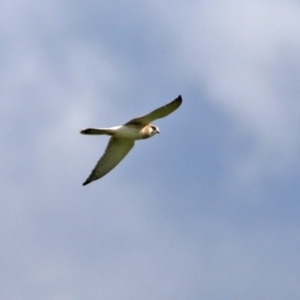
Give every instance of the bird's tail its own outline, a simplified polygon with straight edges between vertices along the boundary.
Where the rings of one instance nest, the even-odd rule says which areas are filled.
[[[80,131],[81,134],[94,135],[113,135],[114,131],[114,130],[107,128],[87,128]]]

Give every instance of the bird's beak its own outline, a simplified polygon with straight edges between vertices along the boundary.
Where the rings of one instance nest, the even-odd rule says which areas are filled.
[[[159,129],[157,129],[157,133],[160,133]]]

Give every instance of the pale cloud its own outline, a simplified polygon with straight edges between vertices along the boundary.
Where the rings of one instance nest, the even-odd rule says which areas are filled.
[[[296,77],[299,77],[300,62],[299,58],[300,44],[300,4],[294,1],[216,1],[210,2],[206,1],[185,3],[179,1],[175,4],[167,1],[153,5],[161,19],[161,23],[169,28],[163,31],[173,35],[174,40],[170,51],[171,55],[170,72],[179,80],[184,80],[204,90],[211,103],[219,108],[231,119],[234,127],[232,134],[237,138],[251,140],[250,148],[243,152],[235,152],[235,157],[231,155],[226,177],[223,182],[224,193],[234,195],[238,200],[240,191],[257,191],[257,193],[250,193],[255,200],[265,198],[261,183],[266,176],[276,177],[288,172],[293,165],[297,163],[300,150],[299,135],[300,122],[296,112],[300,109],[299,101],[295,101],[299,92],[299,86],[294,83]]]
[[[177,56],[179,63],[178,69],[182,69],[187,80],[205,87],[206,92],[213,101],[238,122],[236,127],[241,126],[256,137],[260,146],[267,152],[277,147],[276,159],[297,159],[299,147],[297,132],[300,124],[294,111],[299,109],[299,104],[284,95],[278,95],[277,88],[281,80],[287,80],[292,74],[282,74],[282,66],[290,57],[294,56],[293,64],[300,66],[300,61],[294,54],[299,53],[300,47],[299,37],[300,33],[300,21],[298,17],[300,12],[300,7],[295,1],[259,1],[245,2],[241,1],[211,2],[204,1],[178,5],[168,17],[164,7],[160,7],[163,16],[167,21],[170,29],[178,41],[174,52]]]

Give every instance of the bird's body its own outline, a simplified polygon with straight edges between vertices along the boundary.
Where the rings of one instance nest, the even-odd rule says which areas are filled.
[[[137,125],[131,124],[133,125],[126,125],[116,126],[108,128],[92,128],[86,129],[81,131],[82,134],[105,134],[113,136],[117,138],[127,138],[136,140],[141,139],[149,138],[151,135],[152,129],[150,125],[142,126],[144,125]]]
[[[110,135],[111,137],[105,152],[96,165],[92,172],[83,185],[87,184],[102,177],[115,167],[127,154],[132,148],[134,146],[135,140],[146,139],[151,137],[160,132],[158,127],[149,123],[152,121],[166,116],[178,108],[182,102],[181,96],[180,96],[170,103],[153,111],[146,115],[132,120],[123,125],[106,128],[89,128],[81,130],[80,133],[90,135]]]

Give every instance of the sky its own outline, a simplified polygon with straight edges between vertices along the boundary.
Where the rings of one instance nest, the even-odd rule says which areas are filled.
[[[300,138],[300,100],[300,2],[295,0],[213,1],[150,0],[142,1],[64,1],[2,0],[0,4],[0,114],[1,133],[0,246],[0,299],[25,300],[101,299],[106,300],[164,299],[213,300],[249,299],[298,300],[300,292],[300,200]],[[175,99],[180,94],[184,100],[182,106],[168,117],[155,122],[161,133],[147,140],[137,142],[134,148],[114,170],[101,179],[83,187],[83,183],[102,154],[108,141],[106,136],[85,136],[78,134],[82,128],[117,126],[146,113]]]

